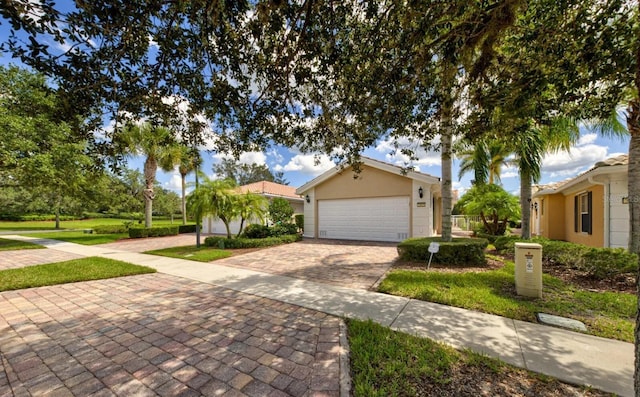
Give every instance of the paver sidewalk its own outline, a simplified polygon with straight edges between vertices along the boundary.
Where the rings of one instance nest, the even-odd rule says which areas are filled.
[[[467,348],[499,358],[508,363],[558,378],[566,382],[587,385],[623,396],[633,396],[634,345],[628,343],[606,339],[472,311],[373,292],[346,288],[249,270],[121,251],[107,250],[93,246],[91,250],[72,244],[41,240],[37,242],[65,252],[99,255],[156,268],[160,272],[216,285],[230,289],[297,305],[335,315],[363,319],[369,319],[401,331],[438,340],[460,348]]]

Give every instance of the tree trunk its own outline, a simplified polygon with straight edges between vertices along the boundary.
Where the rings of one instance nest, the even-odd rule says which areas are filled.
[[[55,228],[56,230],[60,229],[60,211],[59,206],[58,206],[55,211]]]
[[[532,179],[529,171],[520,169],[520,194],[521,216],[521,235],[523,239],[530,239],[531,235],[531,229],[530,225],[531,219],[531,206],[532,192],[531,185]]]
[[[629,251],[637,254],[639,259],[638,274],[636,281],[636,286],[638,298],[635,331],[635,361],[634,384],[635,396],[640,397],[640,289],[639,285],[640,279],[640,37],[636,36],[636,46],[635,85],[635,96],[629,105],[627,119],[627,124],[630,137],[628,160],[628,193],[630,225],[629,247]],[[636,4],[640,13],[640,0]]]
[[[627,120],[628,129],[630,134],[628,174],[628,192],[630,227],[629,244],[629,251],[635,253],[640,257],[640,99],[636,98],[630,105]],[[638,298],[638,311],[636,315],[635,336],[635,363],[634,386],[636,396],[640,396],[640,287],[637,290]],[[640,280],[640,272],[637,277],[636,286]],[[640,271],[640,262],[639,264],[639,273]]]
[[[182,221],[183,225],[186,225],[187,221],[186,208],[186,174],[181,173],[181,201]]]
[[[153,210],[152,208],[154,196],[154,192],[155,176],[157,168],[157,163],[154,157],[147,157],[144,164],[144,173],[145,183],[146,187],[143,193],[145,202],[145,227],[148,228],[152,226],[152,214]]]
[[[451,117],[451,109],[444,107],[442,117],[443,127],[441,133],[441,140],[442,180],[441,184],[442,206],[442,213],[441,217],[442,229],[442,240],[447,242],[452,240],[452,224],[451,220],[452,206],[452,140]]]

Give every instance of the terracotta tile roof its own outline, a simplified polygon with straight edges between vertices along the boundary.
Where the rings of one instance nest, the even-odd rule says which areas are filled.
[[[605,167],[606,166],[627,165],[628,165],[628,156],[627,154],[623,154],[618,156],[614,157],[595,163],[595,165],[593,168]]]
[[[261,181],[238,187],[238,190],[244,193],[248,191],[254,193],[258,194],[275,196],[298,199],[302,200],[301,196],[295,194],[296,188],[289,186],[276,183],[268,181]]]
[[[533,185],[533,193],[544,191],[560,191],[566,185],[568,185],[584,177],[595,170],[603,167],[614,166],[628,165],[628,154],[623,154],[617,156],[606,159],[595,163],[593,167],[575,177],[569,178],[562,181],[556,182],[551,183],[543,185]]]

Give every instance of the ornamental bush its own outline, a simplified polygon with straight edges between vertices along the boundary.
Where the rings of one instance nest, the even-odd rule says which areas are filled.
[[[505,254],[514,254],[516,242],[526,242],[537,243],[542,246],[542,256],[543,264],[563,267],[584,272],[590,277],[601,280],[614,277],[621,274],[636,273],[638,266],[638,256],[621,248],[595,248],[573,243],[536,237],[529,240],[524,240],[511,236],[497,238],[494,244],[498,252]]]
[[[98,225],[93,227],[92,229],[94,233],[99,234],[114,234],[127,233],[128,231],[128,225],[124,224],[122,225]]]
[[[265,238],[270,236],[270,231],[268,226],[259,224],[250,224],[245,227],[243,234],[244,238],[254,239]]]
[[[277,237],[255,238],[238,238],[230,239],[225,237],[213,236],[207,237],[204,242],[206,246],[215,247],[222,249],[258,248],[266,247],[290,243],[299,241],[303,238],[297,234],[292,235],[285,235]]]
[[[484,251],[488,244],[487,239],[473,238],[455,238],[450,242],[443,242],[440,237],[429,237],[427,238],[410,238],[400,243],[397,248],[400,259],[406,261],[424,261],[426,265],[431,254],[428,250],[430,243],[435,242],[439,243],[439,249],[438,253],[433,254],[432,263],[466,267],[482,266],[486,265],[486,260]]]
[[[186,233],[196,233],[196,226],[195,224],[192,224],[188,225],[179,225],[178,228],[179,234]]]
[[[178,235],[178,225],[174,226],[159,226],[147,228],[133,227],[129,228],[129,237],[132,238],[157,237],[166,236]]]

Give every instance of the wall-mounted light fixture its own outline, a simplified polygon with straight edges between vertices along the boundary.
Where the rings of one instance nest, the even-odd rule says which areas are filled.
[[[622,197],[622,204],[629,204],[629,197]]]
[[[420,198],[424,198],[423,197],[424,192],[422,187],[420,186],[418,190],[419,196]]]
[[[533,205],[535,211],[537,212],[538,208],[538,204],[536,201]]]
[[[307,203],[310,203],[310,196],[307,194],[305,198]]]

